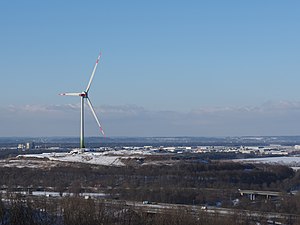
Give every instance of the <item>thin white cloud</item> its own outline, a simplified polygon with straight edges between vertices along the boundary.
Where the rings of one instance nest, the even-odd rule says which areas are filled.
[[[190,111],[192,112],[190,113],[199,114],[206,114],[227,113],[246,113],[244,112],[253,113],[266,113],[270,112],[272,113],[286,111],[295,111],[299,110],[300,112],[300,101],[294,101],[296,102],[288,101],[281,101],[277,102],[273,101],[268,101],[259,106],[240,106],[214,107],[202,108]]]
[[[300,126],[297,125],[300,118],[300,102],[284,101],[277,102],[267,102],[259,106],[231,107],[219,107],[201,108],[187,112],[167,111],[160,111],[148,110],[142,107],[133,105],[124,105],[116,106],[104,105],[95,108],[108,135],[135,136],[174,136],[189,135],[196,136],[253,135],[295,135],[300,134]],[[78,135],[80,108],[80,104],[66,104],[64,105],[10,105],[6,107],[0,107],[0,122],[2,125],[0,128],[0,135],[5,136],[37,136]],[[97,130],[92,115],[86,115],[87,131],[87,135],[97,135]]]

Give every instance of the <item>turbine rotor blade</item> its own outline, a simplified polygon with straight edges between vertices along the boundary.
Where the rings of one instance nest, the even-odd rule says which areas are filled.
[[[93,71],[88,84],[86,90],[86,92],[88,92],[90,88],[94,75],[99,62],[101,56],[101,52],[100,52],[96,61]]]
[[[98,125],[103,136],[105,137],[105,135],[101,125],[98,119],[93,107],[91,102],[89,98],[87,98],[87,101],[89,106],[96,121]]]
[[[80,96],[83,94],[81,93],[62,93],[58,95],[67,96]]]

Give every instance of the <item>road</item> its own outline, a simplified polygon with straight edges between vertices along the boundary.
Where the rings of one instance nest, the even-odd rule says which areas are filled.
[[[276,224],[284,224],[279,221],[286,221],[290,220],[295,221],[300,221],[300,215],[280,213],[255,211],[235,209],[229,208],[213,207],[209,206],[207,207],[199,205],[172,204],[163,203],[159,203],[143,204],[143,202],[132,201],[118,200],[109,199],[103,198],[103,192],[100,199],[98,195],[84,195],[81,197],[85,198],[89,197],[95,200],[95,203],[111,205],[115,205],[127,207],[132,207],[134,210],[149,213],[167,213],[171,214],[175,212],[184,212],[196,216],[196,217],[201,215],[206,214],[210,216],[235,216],[241,218],[250,218],[254,221],[262,221],[262,219],[265,221],[276,221]],[[63,198],[57,194],[56,195],[51,192],[40,192],[46,195],[40,195],[42,194],[37,195],[33,192],[14,192],[21,194],[23,197],[28,198],[40,199],[45,198],[49,201],[55,201]],[[5,199],[5,195],[3,190],[2,200],[9,200]]]
[[[271,221],[275,224],[284,224],[278,221],[288,221],[286,220],[300,221],[300,215],[280,213],[255,211],[235,209],[229,208],[211,207],[207,207],[196,205],[172,204],[162,203],[148,204],[144,204],[141,202],[130,201],[110,200],[105,199],[105,204],[121,204],[132,207],[137,210],[149,213],[173,213],[177,211],[185,212],[190,214],[196,216],[207,214],[211,216],[235,216],[241,218],[250,218],[255,221],[260,221],[263,219],[266,221]]]

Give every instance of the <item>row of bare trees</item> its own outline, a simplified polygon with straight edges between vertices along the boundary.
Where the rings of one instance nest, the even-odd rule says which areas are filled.
[[[37,199],[11,198],[9,203],[0,202],[0,224],[3,225],[102,225],[161,225],[247,225],[259,223],[265,225],[269,222],[265,217],[258,217],[252,218],[246,214],[238,213],[226,216],[215,214],[210,214],[204,211],[192,214],[184,210],[175,209],[171,211],[164,212],[163,209],[160,213],[150,214],[134,207],[130,207],[123,204],[109,204],[91,199],[85,199],[77,197],[66,197],[61,199]],[[290,225],[300,225],[300,221],[294,218],[286,218],[280,222]]]

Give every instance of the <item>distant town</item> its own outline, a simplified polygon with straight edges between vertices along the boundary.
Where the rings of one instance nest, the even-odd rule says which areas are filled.
[[[156,137],[116,138],[99,138],[93,137],[87,138],[87,151],[96,151],[100,152],[107,151],[120,151],[124,150],[131,151],[140,151],[146,154],[169,153],[175,153],[179,154],[184,153],[233,153],[250,154],[260,156],[281,156],[296,155],[300,153],[300,137],[290,136],[277,137],[226,137],[222,138],[190,137]],[[45,151],[70,151],[75,148],[78,148],[78,138],[0,138],[0,150],[17,150],[23,152],[36,150]]]
[[[144,154],[169,153],[175,153],[179,154],[184,153],[232,153],[251,154],[260,156],[267,155],[279,155],[283,156],[299,154],[300,152],[300,145],[288,146],[284,146],[276,144],[273,144],[265,146],[187,146],[160,146],[156,147],[151,145],[139,146],[119,146],[109,147],[87,148],[84,150],[89,151],[97,151],[101,152],[106,151],[120,151],[124,150],[129,151],[141,151],[140,153]],[[27,142],[25,143],[20,143],[15,147],[3,147],[0,149],[16,149],[20,151],[45,150],[59,151],[62,150],[72,150],[66,147],[56,146],[46,147],[42,145],[37,144],[34,142]]]

